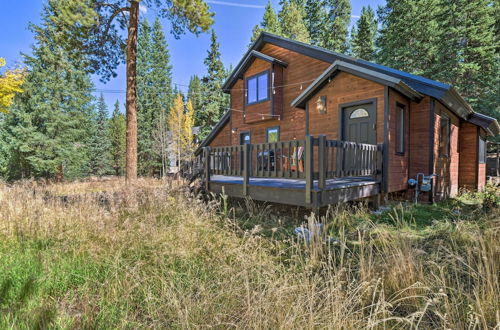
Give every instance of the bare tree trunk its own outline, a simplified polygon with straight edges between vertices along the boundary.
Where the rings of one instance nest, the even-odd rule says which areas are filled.
[[[126,140],[126,181],[133,181],[137,179],[137,122],[136,87],[136,69],[137,47],[138,24],[139,10],[139,2],[135,0],[130,0],[130,14],[128,30],[128,36],[126,48],[126,73],[127,77],[126,104],[126,121],[127,125]]]

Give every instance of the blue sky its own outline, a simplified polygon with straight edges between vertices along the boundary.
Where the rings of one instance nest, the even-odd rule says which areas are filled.
[[[247,48],[252,32],[253,25],[260,23],[267,0],[208,0],[211,11],[215,13],[215,23],[213,27],[218,35],[222,59],[225,65],[236,65]],[[28,29],[29,22],[38,23],[44,0],[18,0],[14,1],[2,0],[0,16],[0,57],[5,57],[9,66],[21,61],[20,52],[30,53],[30,47],[33,42],[33,35]],[[162,22],[167,36],[173,69],[173,82],[183,85],[187,85],[192,74],[204,75],[204,69],[203,60],[206,56],[210,41],[209,34],[203,34],[197,37],[191,34],[185,34],[177,41],[169,32],[169,23],[165,18]],[[125,90],[125,74],[123,66],[118,69],[118,77],[105,84],[100,83],[96,76],[94,82],[97,89],[109,90],[104,95],[110,111],[116,100],[120,100],[123,112],[124,92],[115,92]],[[361,11],[362,6],[370,5],[374,8],[385,3],[385,0],[351,0],[352,8],[352,24],[355,22]],[[157,14],[151,9],[142,10],[141,15],[146,17],[152,22]],[[278,9],[278,0],[272,0],[274,7]],[[179,86],[182,92],[187,91],[187,87]]]

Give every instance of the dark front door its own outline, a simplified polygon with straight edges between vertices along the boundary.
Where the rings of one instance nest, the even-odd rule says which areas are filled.
[[[342,140],[361,143],[376,144],[375,110],[373,103],[363,104],[354,106],[350,106],[343,109],[343,129]]]

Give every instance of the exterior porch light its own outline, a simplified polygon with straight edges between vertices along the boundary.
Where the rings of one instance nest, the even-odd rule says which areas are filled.
[[[327,106],[326,101],[326,96],[319,96],[316,102],[317,106],[316,107],[319,114],[325,114],[327,109],[326,110]]]

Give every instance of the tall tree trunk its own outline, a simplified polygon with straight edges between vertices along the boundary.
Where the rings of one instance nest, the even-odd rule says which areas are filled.
[[[126,95],[126,121],[127,125],[126,140],[126,181],[132,181],[137,179],[137,120],[136,87],[136,70],[137,48],[138,23],[139,11],[139,2],[135,0],[130,0],[130,13],[128,31],[128,36],[126,48],[126,52],[127,56],[126,61],[127,88]]]

